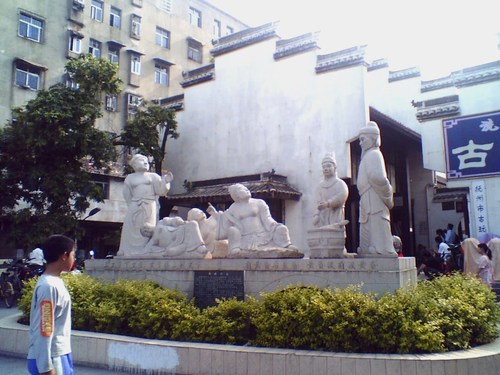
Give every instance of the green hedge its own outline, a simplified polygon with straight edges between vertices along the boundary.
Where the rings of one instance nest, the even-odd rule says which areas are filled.
[[[182,293],[164,288],[152,281],[120,280],[114,283],[93,279],[86,275],[66,274],[64,279],[73,300],[73,329],[158,339],[300,349],[364,353],[430,353],[464,349],[491,342],[498,336],[497,325],[500,321],[500,310],[495,294],[477,279],[457,274],[421,282],[417,285],[380,296],[362,293],[360,287],[330,290],[309,286],[295,286],[271,293],[265,293],[260,300],[249,298],[244,302],[233,299],[221,301],[215,306],[201,310]],[[19,307],[23,314],[22,321],[29,322],[30,302],[36,279],[27,283]]]

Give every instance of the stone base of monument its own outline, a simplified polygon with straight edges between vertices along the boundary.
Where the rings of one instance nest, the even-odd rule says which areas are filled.
[[[307,240],[310,250],[310,258],[314,259],[335,258],[342,258],[348,256],[348,254],[345,248],[345,226],[340,227],[325,227],[310,229],[307,232]]]
[[[332,259],[200,259],[137,259],[123,258],[86,260],[85,265],[85,272],[94,278],[101,278],[113,281],[124,278],[128,279],[153,280],[165,287],[181,291],[190,298],[194,296],[198,306],[207,306],[213,304],[216,298],[236,297],[242,299],[247,295],[259,298],[261,292],[272,292],[293,285],[311,285],[327,288],[345,288],[351,285],[360,285],[363,292],[385,293],[417,283],[417,275],[414,257],[398,258],[354,258]]]

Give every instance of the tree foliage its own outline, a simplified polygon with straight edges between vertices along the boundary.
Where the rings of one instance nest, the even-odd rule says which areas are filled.
[[[116,145],[123,145],[134,148],[136,152],[153,158],[153,167],[156,173],[161,174],[161,170],[166,150],[166,144],[168,136],[175,138],[179,137],[177,130],[177,123],[174,110],[165,108],[155,104],[143,102],[134,115],[133,119],[129,120],[123,132],[115,142]]]
[[[11,240],[18,246],[28,247],[54,232],[64,233],[71,232],[75,227],[79,215],[89,207],[89,200],[102,201],[102,192],[91,182],[91,174],[83,169],[84,162],[88,161],[96,168],[105,168],[115,157],[115,149],[108,134],[95,127],[96,119],[102,116],[101,109],[104,94],[119,94],[121,82],[117,75],[117,66],[105,60],[97,59],[90,55],[83,55],[78,58],[69,60],[65,68],[69,77],[78,85],[78,89],[73,89],[61,83],[52,86],[47,90],[39,91],[37,97],[21,107],[13,108],[13,120],[8,122],[0,131],[0,182],[3,192],[0,196],[1,214],[12,222]]]

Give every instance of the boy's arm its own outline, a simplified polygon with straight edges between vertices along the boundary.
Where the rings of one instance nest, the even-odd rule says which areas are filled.
[[[33,311],[35,316],[33,321],[35,325],[33,332],[34,336],[34,345],[36,362],[38,369],[41,374],[55,374],[55,371],[52,365],[51,354],[51,347],[54,330],[54,317],[55,299],[50,290],[50,288],[42,288],[44,287],[36,289],[37,297],[35,302],[37,305]]]

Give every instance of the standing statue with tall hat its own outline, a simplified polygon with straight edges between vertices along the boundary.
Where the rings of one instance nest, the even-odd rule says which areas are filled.
[[[387,177],[384,158],[380,150],[381,140],[379,127],[375,122],[371,121],[359,131],[359,140],[362,151],[357,180],[357,185],[360,197],[359,219],[360,227],[360,243],[357,255],[366,256],[397,257],[397,253],[393,244],[390,219],[390,210],[393,206],[393,189]]]

